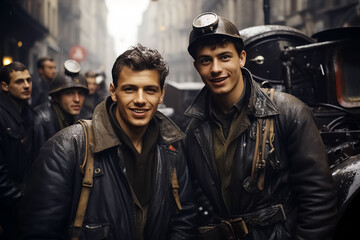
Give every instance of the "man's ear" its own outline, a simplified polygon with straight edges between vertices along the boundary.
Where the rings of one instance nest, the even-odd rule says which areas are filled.
[[[116,102],[117,100],[115,92],[116,92],[116,89],[113,83],[110,83],[109,90],[110,95],[113,101]]]
[[[7,92],[8,90],[8,83],[7,85],[4,81],[1,81],[0,85],[1,83],[1,88],[2,90]]]
[[[246,62],[246,52],[243,50],[242,50],[239,57],[240,59],[240,67],[244,67],[244,66]]]

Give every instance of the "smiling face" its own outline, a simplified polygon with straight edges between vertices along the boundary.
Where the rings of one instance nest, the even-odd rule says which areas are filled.
[[[219,44],[215,46],[209,45],[199,47],[196,52],[196,58],[194,62],[195,67],[205,84],[209,89],[214,97],[218,99],[226,99],[226,102],[233,104],[239,99],[243,90],[243,81],[241,69],[245,64],[246,59],[246,55],[245,51],[241,51],[240,56],[237,52],[233,43],[231,41],[224,44]]]
[[[132,133],[130,132],[146,129],[148,124],[153,117],[159,105],[163,100],[165,91],[161,89],[159,72],[156,70],[147,70],[135,71],[128,67],[124,66],[117,81],[117,88],[112,83],[110,86],[110,93],[113,101],[117,102],[116,115],[120,125],[127,134]]]
[[[29,71],[27,70],[23,70],[25,71],[14,71],[10,72],[10,79],[9,84],[6,84],[3,80],[1,83],[2,90],[7,92],[14,98],[18,100],[25,100],[30,99],[31,95],[32,87],[31,77]]]
[[[55,101],[59,104],[62,109],[71,115],[75,116],[80,114],[80,112],[84,103],[85,95],[84,91],[81,89],[73,88],[72,88],[62,91],[59,96],[55,97]]]

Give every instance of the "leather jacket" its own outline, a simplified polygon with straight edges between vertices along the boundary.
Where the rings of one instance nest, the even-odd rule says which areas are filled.
[[[273,101],[268,97],[252,79],[250,72],[242,68],[243,75],[246,82],[246,116],[238,128],[243,133],[239,135],[232,166],[232,197],[233,203],[230,210],[226,207],[221,192],[221,185],[214,160],[213,143],[213,123],[209,114],[209,103],[210,95],[209,90],[205,87],[200,91],[192,105],[186,110],[185,115],[192,118],[186,130],[187,136],[185,142],[188,155],[189,167],[196,191],[198,203],[207,215],[202,220],[204,224],[214,223],[222,219],[231,219],[271,207],[278,204],[282,204],[285,214],[284,218],[278,221],[255,219],[246,222],[249,233],[245,239],[304,239],[321,240],[330,239],[336,220],[336,195],[333,185],[333,181],[328,164],[326,151],[310,109],[303,103],[293,96],[280,92],[275,92]],[[263,191],[250,191],[246,186],[246,179],[251,175],[256,135],[256,121],[261,118],[273,118],[275,135],[274,143],[276,159],[280,162],[270,164],[268,158],[266,161],[264,187]]]
[[[31,102],[31,106],[34,108],[44,103],[45,102],[50,101],[48,100],[52,98],[49,95],[50,87],[50,83],[42,76],[34,80],[33,83]]]
[[[3,173],[0,178],[2,183],[8,182],[8,183],[12,182],[11,186],[14,186],[20,190],[20,185],[22,185],[24,176],[32,162],[32,145],[31,145],[33,125],[34,111],[30,108],[28,104],[24,104],[22,111],[19,112],[13,99],[5,92],[0,92],[0,168]],[[14,193],[19,191],[12,191],[10,187],[5,187],[0,182],[1,195],[3,195],[4,191],[8,191]],[[20,195],[18,194],[11,194],[17,199]]]
[[[36,113],[34,121],[34,138],[33,142],[35,151],[35,156],[37,156],[40,149],[43,144],[52,136],[60,130],[61,130],[60,127],[58,119],[54,110],[52,107],[51,100],[50,102],[49,100],[44,103],[34,108],[34,109]]]
[[[67,239],[67,232],[71,232],[81,189],[82,175],[79,167],[84,160],[85,144],[84,133],[81,124],[75,124],[62,130],[45,143],[30,173],[24,199],[21,203],[21,233],[23,239]],[[94,185],[91,190],[83,226],[83,239],[136,239],[136,211],[131,189],[125,174],[124,155],[122,149],[124,145],[115,134],[109,119],[108,110],[112,102],[111,98],[109,97],[98,105],[94,113],[92,122],[95,140],[94,159]],[[158,112],[154,115],[158,122],[160,131],[156,147],[156,174],[153,194],[149,204],[147,218],[144,233],[146,239],[191,239],[194,234],[195,205],[192,199],[192,190],[186,163],[182,149],[181,141],[184,135],[167,117]],[[182,210],[177,209],[171,186],[171,172],[176,167],[179,186],[179,194]]]
[[[3,230],[2,234],[0,237],[2,239],[16,239],[16,221],[18,205],[22,197],[22,194],[24,182],[23,180],[33,160],[31,140],[32,136],[34,111],[30,108],[28,104],[24,103],[21,112],[14,99],[7,93],[3,91],[0,91],[0,225]]]
[[[62,113],[62,117],[58,117],[54,109],[56,104],[51,100],[49,100],[44,103],[34,108],[36,113],[34,121],[34,138],[33,142],[34,148],[34,156],[37,156],[41,147],[48,139],[54,135],[63,128],[59,121],[66,122],[65,126],[68,126],[76,122],[75,117],[68,115],[65,111],[60,108],[59,109]]]

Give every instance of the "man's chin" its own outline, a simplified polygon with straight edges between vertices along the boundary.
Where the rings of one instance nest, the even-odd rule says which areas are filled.
[[[27,96],[26,94],[26,96],[22,96],[20,99],[20,100],[24,100],[25,101],[30,99],[31,97],[31,95]]]
[[[80,111],[71,111],[70,114],[74,116],[76,116],[80,114]]]

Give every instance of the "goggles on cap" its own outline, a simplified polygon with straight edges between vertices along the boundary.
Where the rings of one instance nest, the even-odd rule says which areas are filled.
[[[64,63],[65,73],[72,74],[77,74],[81,71],[81,67],[79,63],[77,61],[73,60],[69,59],[71,60],[66,60]]]
[[[193,21],[193,29],[197,31],[201,31],[203,34],[207,33],[214,32],[219,22],[219,17],[214,13],[210,12],[206,12],[196,17]]]

